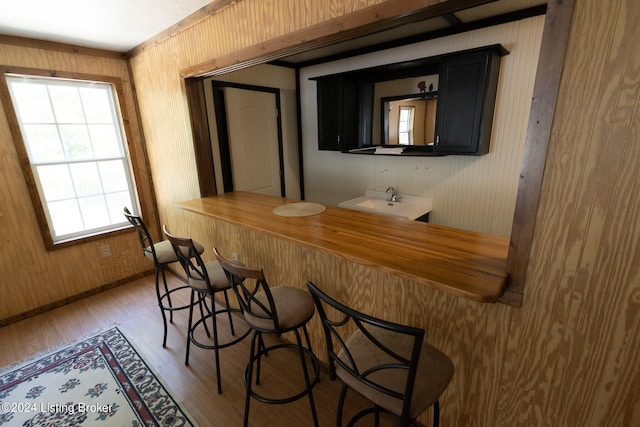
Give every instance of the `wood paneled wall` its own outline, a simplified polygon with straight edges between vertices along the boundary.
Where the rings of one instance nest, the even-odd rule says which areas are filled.
[[[550,139],[522,310],[514,312],[511,321],[509,345],[505,348],[505,364],[500,379],[504,395],[496,418],[498,426],[535,420],[535,424],[562,426],[631,426],[640,424],[640,262],[640,68],[637,45],[640,41],[640,3],[632,0],[616,0],[604,3],[596,0],[577,0]]]
[[[633,52],[639,41],[639,5],[633,0],[577,0],[545,173],[543,191],[538,210],[533,252],[521,310],[499,305],[481,305],[386,276],[377,275],[365,267],[310,252],[251,232],[178,213],[173,205],[177,201],[198,197],[184,92],[179,71],[345,14],[385,1],[272,1],[268,7],[261,1],[244,0],[228,6],[215,15],[132,58],[162,220],[178,233],[186,232],[225,251],[236,249],[248,261],[261,263],[276,281],[287,279],[300,286],[309,278],[376,314],[421,325],[427,328],[430,339],[453,357],[457,368],[454,380],[442,399],[443,426],[565,426],[638,425],[640,421],[640,354],[640,316],[640,218],[637,214],[640,154],[637,142],[640,125],[637,114],[640,57]],[[281,270],[286,263],[288,278]]]
[[[142,256],[134,232],[127,233],[47,252],[30,199],[4,109],[0,111],[0,198],[2,202],[0,209],[0,228],[2,232],[2,247],[0,251],[0,325],[48,307],[55,306],[77,295],[88,294],[104,287],[108,287],[148,271],[154,267]],[[18,38],[0,38],[0,65],[5,66],[61,71],[119,78],[123,84],[128,124],[131,131],[129,145],[132,161],[137,171],[135,177],[145,218],[153,230],[158,230],[151,183],[127,61],[121,56],[89,49],[76,52],[56,44],[41,42],[22,43]],[[104,258],[100,250],[101,245],[109,245],[112,255]]]

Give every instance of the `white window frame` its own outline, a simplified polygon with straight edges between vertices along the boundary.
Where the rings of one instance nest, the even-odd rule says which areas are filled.
[[[23,170],[46,245],[50,250],[71,243],[78,243],[87,239],[104,237],[105,234],[128,228],[130,224],[122,214],[124,205],[137,212],[139,204],[128,146],[127,129],[122,112],[126,110],[121,98],[122,86],[120,79],[110,77],[79,75],[51,77],[37,70],[4,70],[5,77],[0,85],[9,99],[7,113],[19,156],[22,158]],[[118,153],[97,154],[95,150],[82,159],[74,159],[65,154],[65,158],[52,161],[44,161],[35,160],[25,132],[25,128],[13,92],[11,82],[25,82],[56,87],[61,86],[78,88],[83,87],[96,87],[106,89],[110,105],[111,121],[100,124],[112,125],[119,144]],[[79,186],[74,184],[74,194],[66,199],[68,203],[76,202],[81,223],[74,222],[74,230],[67,229],[57,233],[55,228],[61,229],[59,220],[57,226],[49,208],[52,200],[47,201],[43,184],[38,168],[51,165],[64,166],[70,169],[78,169],[81,165],[93,167],[98,173],[101,191],[91,195],[96,200],[104,199],[104,205],[97,210],[101,221],[96,221],[85,211],[83,218],[79,204],[84,198],[77,190]],[[116,192],[108,188],[111,175],[104,173],[102,167],[109,164],[115,165],[120,184]],[[56,118],[46,124],[54,127],[59,132],[64,123]],[[99,123],[92,122],[83,114],[85,121],[74,124],[88,127]]]
[[[413,134],[413,127],[415,110],[415,106],[400,106],[399,109],[398,134],[398,138],[399,144],[403,144],[403,139],[407,141],[405,145],[414,145]],[[405,119],[403,119],[403,113],[405,113]]]

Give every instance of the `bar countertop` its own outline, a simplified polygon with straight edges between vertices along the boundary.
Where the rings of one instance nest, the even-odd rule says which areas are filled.
[[[506,268],[509,243],[507,238],[399,218],[351,210],[327,205],[325,211],[316,215],[300,217],[285,217],[274,214],[272,209],[286,204],[300,202],[297,200],[245,192],[231,192],[223,194],[179,203],[175,207],[248,228],[275,237],[292,241],[365,265],[454,294],[482,302],[496,302],[506,287]]]

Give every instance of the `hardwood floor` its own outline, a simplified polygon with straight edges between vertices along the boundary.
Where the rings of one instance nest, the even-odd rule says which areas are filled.
[[[162,321],[156,302],[153,276],[149,276],[110,290],[84,299],[34,317],[0,328],[0,366],[6,366],[63,343],[73,341],[91,332],[115,324],[144,356],[200,426],[242,426],[245,390],[242,378],[249,352],[249,338],[220,352],[223,394],[217,394],[214,352],[192,346],[188,367],[184,365],[186,337],[187,310],[176,312],[169,328],[166,348],[162,348]],[[267,405],[251,399],[250,426],[298,427],[312,424],[308,398],[282,405]],[[285,349],[263,363],[260,386],[270,396],[286,393],[300,384],[301,376],[297,377],[299,360]],[[339,381],[330,381],[323,365],[320,382],[313,391],[320,426],[335,426],[335,411],[341,385]],[[345,419],[364,407],[365,401],[351,391],[345,406]],[[167,279],[174,286],[182,283],[178,277],[168,274]],[[357,425],[372,425],[373,419],[366,418]],[[178,302],[187,300],[189,294],[185,291]],[[229,324],[220,316],[222,329]],[[390,420],[384,419],[384,424],[393,425]],[[233,323],[242,326],[242,320]]]

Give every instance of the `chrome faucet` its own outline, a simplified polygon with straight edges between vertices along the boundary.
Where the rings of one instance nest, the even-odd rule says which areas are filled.
[[[393,186],[389,186],[386,190],[386,193],[390,193],[390,196],[389,201],[394,202],[399,202],[400,195],[398,194],[396,190]]]

